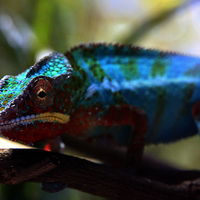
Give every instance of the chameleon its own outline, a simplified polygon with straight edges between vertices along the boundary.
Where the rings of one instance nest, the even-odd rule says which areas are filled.
[[[127,161],[133,168],[137,169],[141,162],[144,146],[148,144],[167,143],[191,136],[200,132],[200,58],[196,56],[191,56],[170,52],[166,52],[127,45],[100,43],[84,43],[71,48],[64,54],[58,52],[54,52],[38,61],[31,67],[24,72],[16,76],[6,76],[1,79],[0,84],[0,133],[8,138],[12,140],[30,144],[43,140],[54,138],[64,133],[86,140],[103,137],[114,146],[123,146],[127,147]],[[128,125],[129,130],[122,129]]]

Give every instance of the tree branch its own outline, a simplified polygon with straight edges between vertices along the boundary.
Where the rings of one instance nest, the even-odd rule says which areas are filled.
[[[48,152],[37,149],[0,149],[0,182],[7,184],[17,184],[23,182],[57,182],[61,181],[67,183],[68,188],[73,188],[81,191],[115,200],[122,199],[132,200],[133,198],[138,199],[164,199],[176,200],[181,199],[200,199],[200,172],[196,171],[182,171],[171,168],[170,170],[166,168],[164,170],[160,169],[159,173],[156,173],[158,169],[151,167],[143,169],[140,175],[129,174],[123,171],[111,168],[104,165],[93,163],[86,160],[53,152]],[[170,179],[174,180],[174,176],[177,184],[165,183],[166,177],[170,177]],[[155,173],[157,177],[156,180],[150,180],[149,177],[153,178]],[[164,182],[158,182],[157,180],[161,180]],[[185,182],[182,180],[189,180]]]

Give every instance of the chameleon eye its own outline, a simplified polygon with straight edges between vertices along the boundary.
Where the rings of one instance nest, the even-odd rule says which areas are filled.
[[[37,81],[32,90],[31,96],[34,103],[37,107],[44,110],[51,106],[52,106],[54,97],[54,89],[49,81],[43,79],[38,81]]]

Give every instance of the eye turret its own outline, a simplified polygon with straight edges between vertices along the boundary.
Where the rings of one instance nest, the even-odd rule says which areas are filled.
[[[54,89],[50,82],[47,80],[43,79],[38,81],[37,81],[34,86],[31,92],[31,97],[35,105],[39,108],[44,110],[52,106],[54,98]]]

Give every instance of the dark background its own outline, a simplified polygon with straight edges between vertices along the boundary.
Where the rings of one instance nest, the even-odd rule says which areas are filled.
[[[63,53],[72,46],[84,42],[98,42],[129,43],[155,49],[155,48],[168,51],[177,51],[188,54],[200,55],[200,3],[195,3],[195,1],[187,1],[187,4],[180,0],[126,0],[122,1],[118,0],[27,0],[0,0],[0,77],[10,74],[15,75],[22,72],[30,66],[40,57],[51,51],[59,51]],[[189,169],[200,169],[200,144],[199,137],[195,136],[172,144],[158,145],[153,145],[146,148],[145,152],[152,155],[177,167]],[[40,200],[45,199],[71,199],[75,200],[86,199],[103,199],[70,189],[54,194],[49,194],[42,191],[37,183],[26,183],[15,186],[10,186],[0,185],[0,200],[15,199],[36,199]]]

